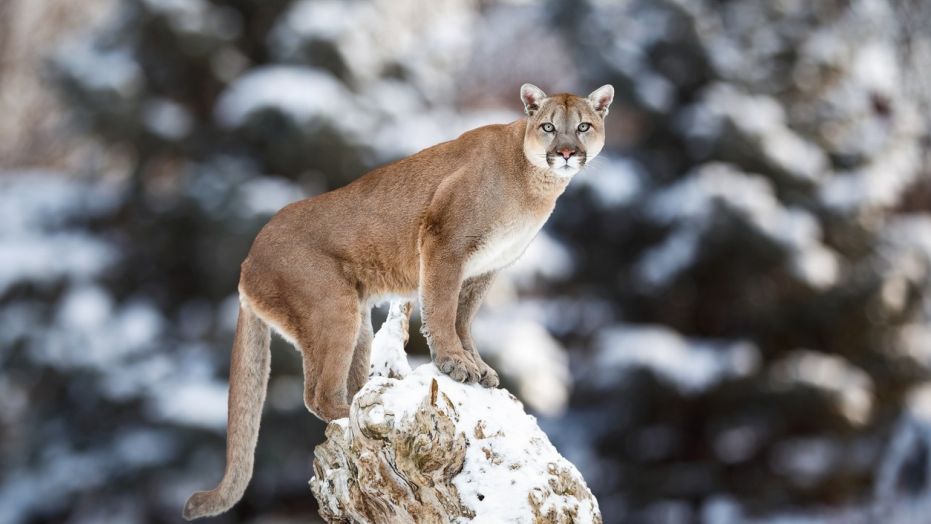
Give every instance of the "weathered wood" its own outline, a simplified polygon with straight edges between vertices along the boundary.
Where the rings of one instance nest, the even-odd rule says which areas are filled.
[[[349,418],[333,421],[326,430],[326,441],[316,448],[311,488],[321,507],[320,515],[329,522],[346,522],[379,524],[468,522],[601,523],[597,502],[574,466],[558,454],[532,416],[525,413],[522,404],[507,391],[457,383],[427,364],[402,377],[395,366],[381,366],[394,377],[373,376],[352,402]],[[407,317],[403,306],[394,305],[380,333],[383,345],[377,352],[373,347],[373,360],[385,349],[403,354]]]

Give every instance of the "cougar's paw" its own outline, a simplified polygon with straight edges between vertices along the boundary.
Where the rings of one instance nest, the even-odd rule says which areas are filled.
[[[310,411],[326,422],[330,422],[337,419],[349,417],[350,405],[344,401],[339,403],[322,404]]]
[[[477,382],[481,377],[481,372],[474,362],[468,356],[464,354],[453,354],[436,357],[435,362],[436,367],[443,373],[447,374],[454,380],[460,382],[469,384]]]
[[[481,369],[481,377],[478,383],[487,388],[496,388],[499,384],[499,378],[497,372],[487,364],[482,362],[478,365]]]
[[[313,414],[325,422],[329,422],[335,419],[349,417],[349,405],[346,400],[346,392],[340,392],[331,393],[323,390],[319,386],[313,390],[305,391],[305,407]]]
[[[349,404],[340,404],[342,405],[331,408],[326,416],[329,416],[328,421],[330,421],[341,418],[347,418],[350,412],[350,408]]]

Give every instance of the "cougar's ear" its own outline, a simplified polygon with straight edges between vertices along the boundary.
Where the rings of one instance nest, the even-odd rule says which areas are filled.
[[[521,93],[521,99],[524,105],[525,111],[528,116],[532,116],[539,108],[542,100],[546,98],[546,94],[540,89],[532,84],[526,83],[521,86],[520,95]]]
[[[608,113],[608,109],[614,97],[614,89],[612,85],[607,84],[592,92],[588,97],[589,102],[591,103],[595,111],[604,118]]]

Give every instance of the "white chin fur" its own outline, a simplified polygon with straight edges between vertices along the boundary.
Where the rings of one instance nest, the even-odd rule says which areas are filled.
[[[573,156],[566,160],[561,157],[557,157],[554,161],[554,164],[550,168],[551,171],[558,176],[565,177],[569,177],[578,173],[581,167],[580,162],[577,156]]]
[[[579,170],[579,168],[568,165],[564,165],[562,166],[554,166],[550,168],[550,172],[557,176],[562,177],[570,177],[575,175]]]

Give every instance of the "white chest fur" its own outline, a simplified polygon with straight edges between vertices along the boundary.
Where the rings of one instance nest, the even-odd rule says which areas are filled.
[[[542,227],[544,221],[535,221],[531,220],[506,227],[492,233],[475,253],[469,258],[465,268],[465,277],[467,278],[483,274],[487,272],[504,268],[517,260],[524,252],[529,244]]]

